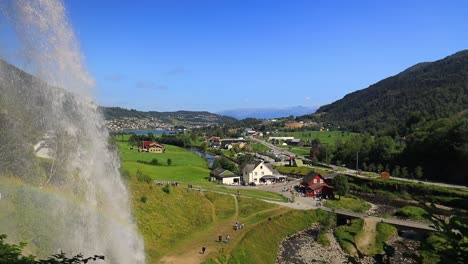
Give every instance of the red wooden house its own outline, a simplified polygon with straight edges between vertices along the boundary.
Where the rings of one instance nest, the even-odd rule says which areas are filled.
[[[324,197],[333,196],[333,187],[331,187],[319,173],[315,172],[312,172],[302,178],[301,187],[307,197]]]

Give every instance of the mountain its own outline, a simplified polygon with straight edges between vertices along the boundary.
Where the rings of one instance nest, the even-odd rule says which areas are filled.
[[[191,127],[198,126],[203,126],[235,121],[236,119],[231,117],[212,113],[205,111],[184,111],[184,110],[172,112],[140,111],[133,109],[127,109],[119,107],[99,107],[103,113],[106,120],[115,120],[132,118],[157,120],[162,123],[169,124],[175,126],[179,125]]]
[[[424,123],[453,115],[462,111],[468,109],[468,50],[464,50],[437,61],[421,63],[415,65],[394,76],[385,79],[364,89],[348,94],[341,99],[330,104],[320,107],[315,114],[299,117],[299,119],[312,119],[337,128],[361,132],[375,133],[391,135],[405,135],[412,132],[415,127]]]
[[[219,112],[220,114],[233,117],[238,119],[253,118],[265,119],[274,118],[287,117],[292,115],[295,116],[299,116],[314,113],[316,110],[316,108],[313,108],[301,106],[295,106],[297,107],[275,108],[246,108],[227,110]]]

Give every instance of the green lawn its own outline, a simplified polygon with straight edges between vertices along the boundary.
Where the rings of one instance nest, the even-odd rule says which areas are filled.
[[[299,138],[305,141],[313,140],[315,139],[319,139],[321,143],[332,144],[333,144],[338,140],[346,141],[355,135],[358,135],[358,133],[349,132],[341,131],[322,131],[324,132],[316,131],[305,131],[303,132],[299,131],[297,132],[284,132],[276,133],[271,136],[279,136],[277,137],[284,136],[292,136],[296,138]]]
[[[270,148],[262,144],[258,143],[249,143],[248,146],[251,146],[253,148],[253,152],[266,152],[270,150]]]
[[[419,207],[413,206],[405,206],[397,210],[396,214],[399,215],[406,217],[413,220],[421,221],[426,220],[429,218],[430,214],[424,209]]]
[[[283,174],[292,174],[302,176],[304,176],[313,171],[323,175],[326,174],[330,173],[333,171],[324,168],[318,167],[312,167],[304,166],[300,167],[280,166],[276,166],[275,169],[279,172]]]
[[[357,197],[351,196],[344,196],[337,200],[327,200],[324,202],[324,206],[332,208],[339,209],[350,210],[356,212],[364,213],[369,210],[371,206],[365,201],[364,200]]]

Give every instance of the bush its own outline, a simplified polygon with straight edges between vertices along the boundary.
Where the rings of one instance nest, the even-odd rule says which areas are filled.
[[[152,178],[148,175],[141,173],[140,169],[139,171],[138,169],[136,175],[137,176],[137,180],[140,182],[144,182],[149,183],[152,181]]]
[[[142,196],[140,199],[141,202],[146,203],[147,199],[147,197],[146,196]]]
[[[154,157],[151,161],[151,165],[158,165],[159,163],[159,161],[155,158]]]
[[[166,194],[170,194],[170,190],[171,192],[170,187],[168,184],[163,187],[162,188],[163,192],[168,193]]]

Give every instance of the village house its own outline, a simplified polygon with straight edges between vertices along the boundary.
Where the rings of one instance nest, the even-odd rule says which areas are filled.
[[[234,185],[240,185],[241,181],[241,177],[238,175],[228,170],[227,170],[220,168],[216,168],[210,172],[210,180],[213,181],[217,181],[221,184]]]
[[[239,138],[231,139],[221,139],[220,142],[222,148],[228,149],[227,145],[231,145],[231,149],[234,144],[246,143],[245,142],[247,141],[244,138],[240,137]]]
[[[270,184],[274,183],[278,181],[284,181],[286,178],[286,176],[280,174],[275,170],[271,166],[271,165],[262,161],[255,161],[246,163],[241,166],[241,174],[244,184]]]
[[[300,146],[304,145],[304,141],[301,139],[290,139],[292,140],[288,140],[286,141],[288,145],[295,146]]]
[[[301,191],[308,197],[333,197],[333,189],[319,173],[313,171],[303,177],[302,181],[300,185]]]
[[[148,141],[143,141],[141,145],[138,149],[138,152],[142,152],[159,153],[163,153],[165,152],[165,148],[163,145],[156,142]]]

